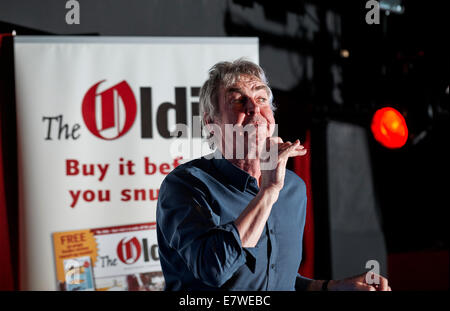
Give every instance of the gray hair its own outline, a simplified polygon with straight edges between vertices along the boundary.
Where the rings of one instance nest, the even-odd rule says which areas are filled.
[[[276,109],[273,103],[273,95],[268,83],[266,76],[262,68],[258,65],[244,58],[240,58],[232,62],[228,62],[226,61],[215,64],[209,71],[209,77],[203,85],[200,91],[199,101],[200,107],[200,114],[203,126],[205,123],[205,119],[212,120],[217,116],[218,106],[218,94],[221,86],[228,88],[239,80],[240,76],[245,75],[253,76],[257,78],[267,86],[267,90],[269,97],[269,101],[272,111]]]

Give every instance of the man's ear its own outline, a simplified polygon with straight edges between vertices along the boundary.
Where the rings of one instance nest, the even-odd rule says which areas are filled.
[[[203,122],[205,126],[209,125],[211,122],[212,124],[211,119],[209,116],[208,117],[205,111],[203,114]]]
[[[215,123],[213,119],[209,116],[208,117],[205,111],[203,115],[203,120],[204,126],[207,131],[210,135],[214,133],[215,132],[211,129],[211,125]]]

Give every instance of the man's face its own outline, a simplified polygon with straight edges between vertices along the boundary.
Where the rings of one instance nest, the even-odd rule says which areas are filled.
[[[223,135],[222,144],[222,152],[225,144],[233,143],[233,149],[236,153],[236,148],[245,148],[245,155],[251,150],[261,150],[267,138],[272,135],[275,121],[269,100],[268,87],[259,78],[252,76],[244,75],[240,77],[239,81],[227,88],[221,87],[218,94],[219,113],[214,122],[220,126]],[[227,124],[234,126],[235,129],[244,129],[236,135],[245,136],[245,139],[236,141],[226,128]]]

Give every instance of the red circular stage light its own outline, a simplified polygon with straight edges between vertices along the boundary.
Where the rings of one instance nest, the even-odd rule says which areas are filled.
[[[376,111],[373,117],[371,125],[371,129],[375,139],[381,144],[386,147],[392,149],[401,148],[406,142],[408,138],[408,129],[404,117],[395,109],[390,107],[386,107]]]

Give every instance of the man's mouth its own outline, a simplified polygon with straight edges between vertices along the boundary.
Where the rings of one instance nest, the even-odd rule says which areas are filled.
[[[247,122],[242,126],[246,126],[250,124],[250,125],[259,126],[263,126],[267,125],[267,121],[265,119],[261,118],[256,118],[258,119],[252,119]]]

